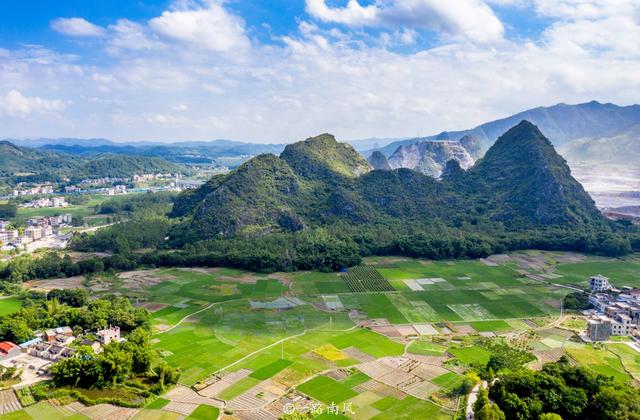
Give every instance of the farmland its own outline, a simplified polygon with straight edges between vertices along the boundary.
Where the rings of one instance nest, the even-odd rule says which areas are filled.
[[[150,309],[153,332],[152,343],[169,364],[181,368],[180,384],[198,391],[202,397],[225,401],[229,410],[250,411],[260,415],[280,416],[284,405],[294,400],[296,409],[307,412],[315,401],[326,409],[335,403],[346,418],[452,418],[461,404],[454,392],[464,380],[462,373],[469,366],[488,361],[492,353],[478,338],[509,334],[514,344],[527,347],[537,356],[537,366],[565,355],[574,361],[626,383],[639,374],[637,353],[624,343],[609,344],[600,350],[571,339],[585,324],[580,317],[565,318],[559,327],[544,327],[558,319],[560,301],[570,290],[556,284],[584,284],[592,269],[628,283],[638,263],[634,258],[619,261],[554,253],[527,252],[484,260],[435,262],[401,258],[367,258],[364,265],[341,273],[302,272],[261,274],[226,268],[158,269],[95,276],[81,284],[95,295],[116,293],[128,296],[138,305]],[[167,396],[137,413],[138,418],[171,417]],[[196,418],[211,407],[194,410],[191,418]],[[344,410],[353,408],[355,416]]]
[[[22,307],[23,301],[17,297],[11,296],[0,296],[0,316],[8,315],[18,310]]]

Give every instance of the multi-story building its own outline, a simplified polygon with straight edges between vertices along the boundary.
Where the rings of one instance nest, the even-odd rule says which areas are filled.
[[[102,344],[106,345],[113,341],[121,341],[120,328],[117,326],[111,327],[106,329],[100,330],[97,333],[98,339]]]
[[[42,228],[38,226],[30,226],[25,229],[25,236],[33,241],[34,241],[38,240],[42,238]]]
[[[5,231],[0,231],[0,242],[4,244],[6,244],[13,243],[18,237],[18,231],[16,230],[3,230]]]
[[[588,320],[587,334],[588,338],[592,341],[608,341],[612,333],[612,324],[611,319],[605,316],[598,316]]]
[[[592,292],[599,292],[611,290],[612,288],[608,278],[601,275],[591,276],[590,283],[590,288]]]

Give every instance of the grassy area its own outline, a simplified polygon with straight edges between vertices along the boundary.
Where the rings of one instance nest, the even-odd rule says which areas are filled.
[[[561,264],[557,266],[556,273],[564,277],[555,279],[554,282],[565,284],[575,284],[587,287],[589,282],[590,277],[596,274],[601,274],[610,278],[610,282],[617,287],[629,286],[636,287],[640,287],[640,278],[637,273],[640,272],[640,260],[638,255],[616,259],[597,257],[589,257],[583,262],[567,264]]]
[[[261,380],[265,380],[270,378],[292,364],[294,362],[284,359],[280,359],[282,360],[277,360],[253,372],[250,376],[253,378]]]
[[[349,399],[357,395],[357,393],[348,387],[341,383],[325,376],[318,376],[297,387],[297,390],[309,396],[326,404],[337,404]]]
[[[163,398],[157,398],[157,399],[153,401],[144,408],[149,409],[160,409],[164,407],[168,404],[170,403],[170,401]]]
[[[598,348],[591,345],[582,345],[578,347],[570,347],[565,349],[569,356],[582,365],[586,366],[603,375],[613,377],[615,380],[627,383],[631,379],[630,375],[626,372],[622,362],[618,355],[614,353],[607,348]],[[618,352],[622,352],[621,348],[615,347]],[[627,346],[623,344],[618,346]]]
[[[408,351],[411,353],[424,355],[437,356],[442,356],[448,347],[441,345],[428,341],[414,341],[408,346]]]
[[[17,311],[21,308],[23,304],[22,300],[16,297],[0,297],[0,316],[4,316],[12,313]]]
[[[497,333],[508,331],[512,329],[511,325],[506,322],[502,320],[494,320],[492,321],[487,321],[471,322],[470,325],[472,328],[479,332],[499,332]]]
[[[214,420],[219,417],[220,413],[218,408],[207,405],[200,405],[186,419],[191,420]]]
[[[477,346],[470,346],[468,347],[454,348],[450,348],[448,351],[461,362],[464,364],[469,365],[476,362],[483,363],[487,363],[491,354],[487,349]]]

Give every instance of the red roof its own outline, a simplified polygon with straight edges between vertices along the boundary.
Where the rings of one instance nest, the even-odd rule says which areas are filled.
[[[5,353],[10,353],[8,352],[19,346],[13,343],[8,341],[3,341],[5,342],[0,342],[0,352]]]

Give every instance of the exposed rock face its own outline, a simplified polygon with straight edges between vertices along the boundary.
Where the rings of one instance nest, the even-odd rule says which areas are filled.
[[[386,157],[382,152],[378,151],[374,151],[368,159],[369,164],[376,170],[390,170],[391,168],[388,161]]]
[[[396,151],[389,159],[389,164],[392,169],[403,168],[412,169],[433,177],[440,177],[448,160],[457,160],[462,169],[467,169],[473,165],[475,161],[474,158],[460,141],[441,141],[423,140],[413,144],[399,147]]]

